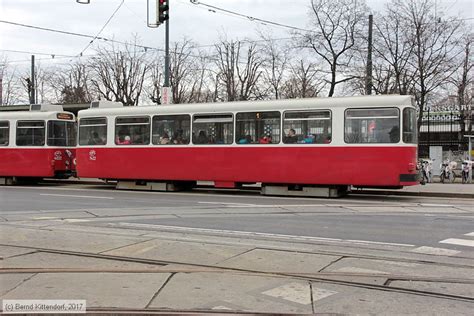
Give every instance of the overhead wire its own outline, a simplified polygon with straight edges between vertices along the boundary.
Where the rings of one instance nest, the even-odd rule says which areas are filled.
[[[118,7],[115,10],[103,26],[99,31],[94,37],[79,54],[81,57],[83,54],[98,37],[105,28],[108,25],[115,15],[117,13],[124,3],[125,0],[122,0]]]

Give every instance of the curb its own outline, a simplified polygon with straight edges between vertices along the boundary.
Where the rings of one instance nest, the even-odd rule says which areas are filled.
[[[367,190],[354,190],[349,193],[349,195],[353,194],[360,195],[368,194],[373,195],[395,195],[399,196],[432,197],[436,197],[457,198],[474,198],[474,194],[466,193],[460,193],[438,192],[417,192],[397,191]]]

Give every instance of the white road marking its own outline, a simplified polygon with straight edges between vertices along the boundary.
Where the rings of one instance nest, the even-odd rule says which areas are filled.
[[[310,289],[309,284],[305,283],[305,284],[293,282],[262,292],[262,294],[273,297],[300,304],[307,305],[311,304],[311,300]],[[331,295],[336,293],[332,293],[330,294],[326,294],[325,297]]]
[[[440,241],[439,243],[451,244],[456,245],[466,246],[470,247],[474,247],[474,240],[458,239],[454,238],[451,238]]]
[[[41,194],[39,195],[46,196],[53,196],[66,197],[81,198],[85,198],[102,199],[116,199],[112,197],[91,196],[79,195],[75,195],[57,194]]]
[[[338,242],[366,244],[385,245],[407,247],[413,247],[415,246],[410,244],[392,243],[358,240],[347,240],[335,238],[291,235],[255,232],[238,231],[230,230],[224,230],[200,228],[161,225],[134,223],[124,223],[112,224],[109,225],[115,225],[128,227],[157,229],[189,232],[200,233],[223,234],[238,236],[255,237],[261,237],[283,239],[288,239],[301,241]]]
[[[77,222],[88,222],[91,220],[83,219],[65,219],[66,222],[76,223]]]
[[[474,232],[469,233],[465,234],[465,236],[470,236],[474,237]]]
[[[442,248],[438,248],[425,246],[421,246],[410,251],[418,253],[435,255],[448,256],[453,256],[461,252],[459,251]]]
[[[252,204],[241,203],[223,202],[198,202],[198,204],[212,204],[223,205],[236,206],[253,207],[259,206],[260,205]]]

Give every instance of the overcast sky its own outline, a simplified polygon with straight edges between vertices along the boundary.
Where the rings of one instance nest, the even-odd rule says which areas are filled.
[[[90,0],[90,5],[79,4],[74,0],[0,0],[0,20],[8,21],[73,32],[96,35],[123,0]],[[175,41],[187,37],[201,45],[212,44],[224,33],[229,39],[258,38],[257,29],[273,34],[274,38],[288,37],[290,33],[286,29],[267,26],[244,19],[219,13],[213,13],[203,6],[191,4],[189,0],[170,0],[171,9],[170,16],[170,28],[171,40]],[[35,53],[43,64],[58,62],[58,58],[51,62],[50,57],[38,53],[76,56],[86,47],[91,39],[53,33],[0,23],[0,56],[4,56],[16,65],[28,64],[31,53]],[[307,29],[309,22],[308,12],[310,0],[202,0],[201,2],[256,17]],[[164,48],[164,26],[157,28],[146,28],[146,0],[126,0],[117,13],[100,35],[100,36],[128,42],[136,33],[144,46]],[[449,14],[463,18],[474,18],[474,0],[437,0],[437,5],[448,9]],[[367,0],[368,5],[375,11],[382,11],[386,0]],[[31,52],[26,54],[9,52],[4,50],[14,50]],[[84,54],[94,54],[93,48],[89,48]],[[473,20],[468,20],[469,25],[474,25]]]

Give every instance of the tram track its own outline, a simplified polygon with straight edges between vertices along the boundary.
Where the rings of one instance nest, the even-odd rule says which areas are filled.
[[[327,266],[317,272],[307,273],[284,271],[265,271],[249,269],[217,266],[208,264],[199,264],[170,260],[147,259],[94,253],[51,249],[47,248],[16,246],[8,245],[8,246],[28,249],[34,251],[27,254],[44,253],[101,259],[120,262],[156,265],[158,269],[116,268],[23,268],[0,268],[0,274],[32,274],[55,273],[128,273],[132,274],[149,273],[197,273],[236,274],[280,278],[290,278],[302,281],[324,283],[376,290],[434,297],[469,302],[474,302],[474,297],[413,289],[391,286],[389,285],[395,281],[427,282],[471,285],[474,286],[474,278],[426,277],[413,275],[380,273],[329,272],[322,272]],[[386,260],[417,263],[427,263],[426,261],[409,259],[397,260],[390,258],[374,256],[359,256],[363,258],[369,258],[377,260]],[[385,280],[381,285],[370,282],[347,280],[341,280],[345,278],[369,279],[378,278]],[[429,263],[453,267],[466,267],[462,265]],[[170,265],[178,265],[182,267],[169,268]],[[359,258],[353,255],[347,255],[354,258]]]

